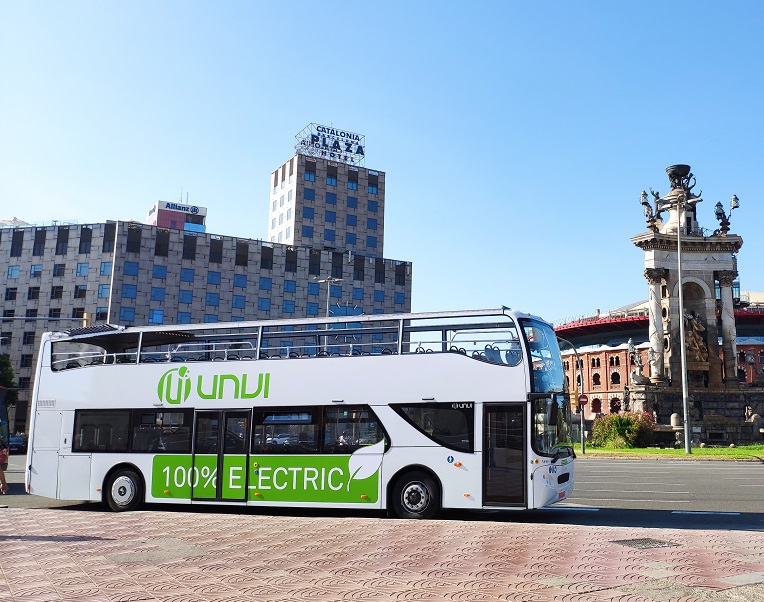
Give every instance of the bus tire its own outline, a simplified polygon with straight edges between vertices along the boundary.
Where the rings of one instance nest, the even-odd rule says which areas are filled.
[[[398,518],[421,519],[428,519],[433,517],[440,511],[440,491],[437,482],[428,474],[422,471],[414,471],[402,474],[396,481],[392,490],[392,505],[394,513]]]
[[[111,510],[117,512],[134,510],[139,507],[143,500],[143,487],[142,482],[139,476],[134,470],[128,469],[119,469],[109,477],[105,490],[106,501]]]

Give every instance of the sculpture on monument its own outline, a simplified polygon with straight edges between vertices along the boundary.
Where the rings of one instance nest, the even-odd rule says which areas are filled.
[[[636,348],[631,337],[628,342],[628,351],[632,366],[634,366],[631,371],[631,382],[638,385],[647,384],[651,381],[642,374],[643,368],[643,363],[641,353]]]
[[[701,334],[700,333],[706,330],[694,312],[690,312],[684,311],[685,335],[685,339],[687,359],[694,362],[706,362],[708,359],[708,348]]]

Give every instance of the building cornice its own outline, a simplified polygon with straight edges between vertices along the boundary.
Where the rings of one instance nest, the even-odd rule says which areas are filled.
[[[735,235],[706,237],[693,235],[687,235],[681,237],[682,253],[700,252],[705,253],[737,253],[743,245],[742,237]],[[675,235],[669,235],[651,232],[645,232],[630,239],[635,245],[644,251],[654,251],[658,250],[677,251],[677,239]]]

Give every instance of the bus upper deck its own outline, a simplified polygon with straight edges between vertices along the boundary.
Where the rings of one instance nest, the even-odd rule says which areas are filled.
[[[521,335],[517,320],[531,316],[503,308],[495,310],[460,311],[433,313],[376,315],[173,326],[125,327],[109,325],[75,329],[49,335],[53,345],[49,362],[54,371],[110,364],[128,364],[168,362],[263,360],[378,355],[399,355],[411,353],[460,353],[476,360],[501,365],[518,366],[526,353],[524,340],[528,341],[531,357],[537,362],[549,361],[556,343],[545,340],[550,334],[537,328]],[[561,372],[554,380],[561,380]]]

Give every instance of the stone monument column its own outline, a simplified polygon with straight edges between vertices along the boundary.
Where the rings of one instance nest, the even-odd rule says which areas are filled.
[[[666,274],[666,270],[662,268],[646,268],[644,274],[650,286],[649,291],[649,335],[650,347],[648,355],[648,360],[650,364],[650,380],[654,383],[660,383],[665,382],[664,370],[663,329],[661,299],[661,289],[662,281]]]
[[[732,284],[737,275],[736,271],[726,270],[717,272],[717,276],[720,285],[721,301],[722,345],[725,376],[725,380],[732,382],[737,382],[736,324],[735,326]]]

